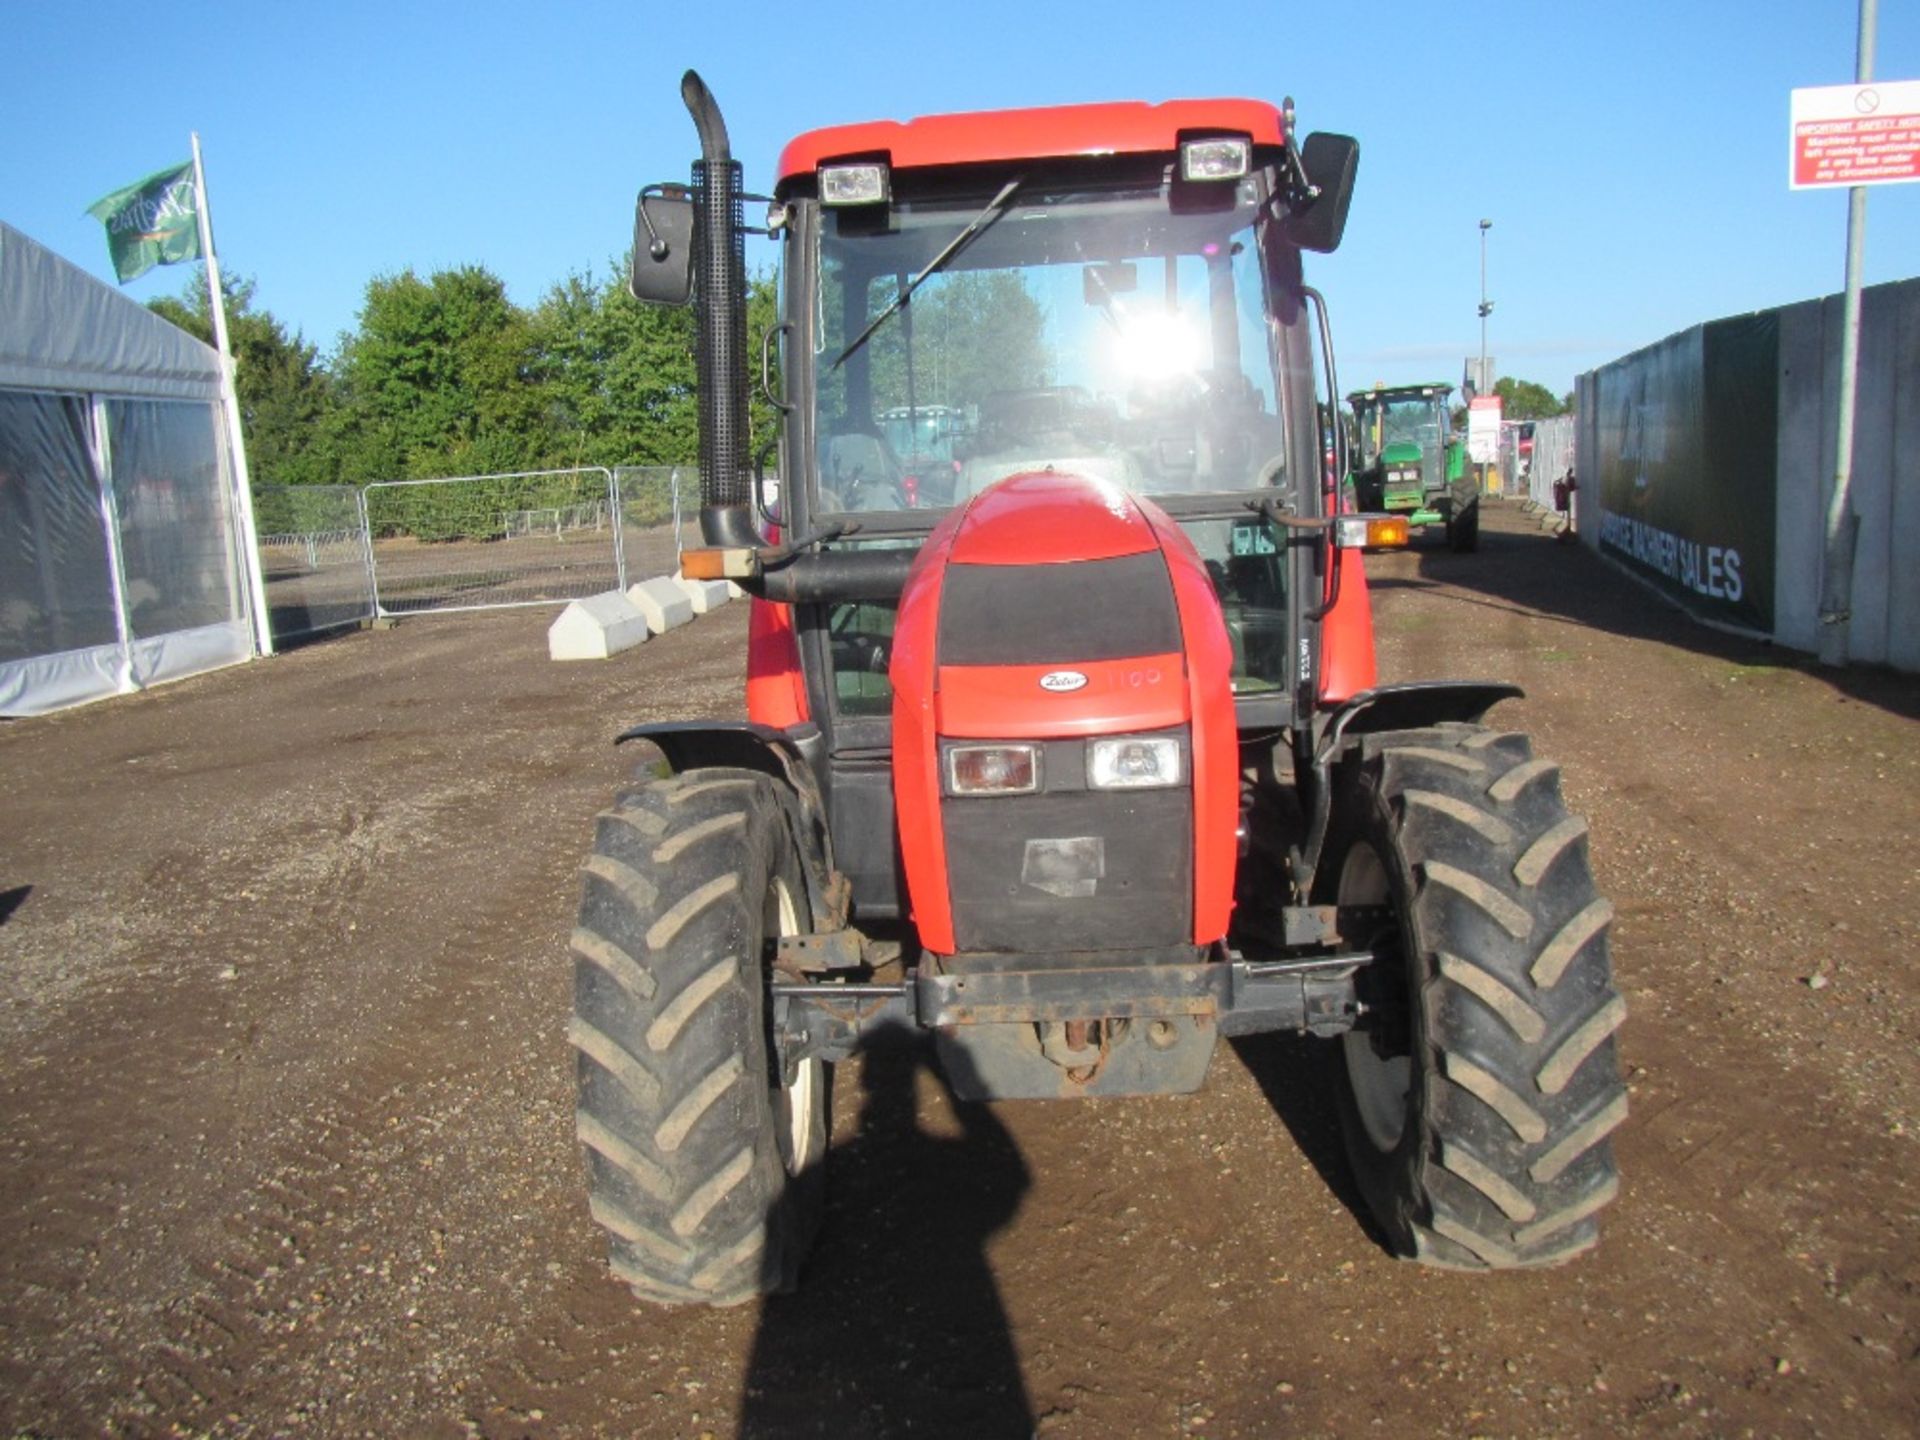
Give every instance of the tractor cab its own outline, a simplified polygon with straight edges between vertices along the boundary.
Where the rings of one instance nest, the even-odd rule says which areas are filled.
[[[870,917],[926,916],[932,877],[912,886],[917,847],[867,818],[894,814],[901,777],[898,615],[904,566],[942,527],[1005,483],[1033,476],[1069,477],[1098,506],[1145,505],[1193,560],[1223,620],[1229,672],[1218,703],[1226,725],[1282,727],[1314,706],[1318,631],[1297,599],[1324,591],[1331,557],[1316,531],[1289,526],[1326,513],[1321,393],[1337,393],[1301,262],[1302,245],[1334,241],[1327,212],[1307,226],[1309,188],[1285,110],[1250,101],[1107,105],[838,127],[798,136],[783,152],[769,212],[782,250],[780,328],[767,349],[766,377],[780,376],[783,533],[816,538],[808,554],[774,568],[756,625],[766,654],[790,657],[749,684],[750,717],[785,731],[804,723],[817,732],[824,801],[856,907]],[[1113,625],[1146,606],[1076,568],[1073,586],[1002,587],[1009,662],[1076,667],[1091,651],[1022,649],[1054,611],[1088,608]],[[1057,539],[1035,528],[1066,513],[1052,503],[1034,510],[1019,541],[1036,557]],[[1320,162],[1330,209],[1350,152]]]
[[[1259,504],[1307,515],[1320,509],[1313,317],[1301,285],[1299,248],[1286,237],[1280,112],[1242,103],[1218,112],[1129,105],[1035,114],[1027,125],[967,115],[811,133],[788,146],[775,196],[785,253],[781,352],[790,410],[782,463],[799,462],[793,520],[801,531],[841,530],[828,551],[857,552],[920,543],[945,516],[1011,476],[1068,473],[1151,501],[1178,519],[1229,611],[1236,694],[1294,701],[1293,638],[1283,599],[1292,585],[1312,582],[1313,557],[1293,576],[1295,553]],[[827,725],[888,712],[891,607],[862,595],[793,616],[801,633],[824,631],[821,674],[809,677],[808,711]],[[1005,133],[1044,138],[1061,133],[1053,149],[982,163]],[[1185,131],[1240,133],[1181,146]]]

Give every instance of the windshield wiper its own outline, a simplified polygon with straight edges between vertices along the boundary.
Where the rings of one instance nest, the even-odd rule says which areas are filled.
[[[1005,206],[1023,182],[1023,177],[1016,177],[1007,183],[971,222],[963,229],[901,290],[893,301],[875,317],[832,363],[829,369],[836,369],[852,354],[865,344],[880,326],[906,305],[923,282],[939,271],[1004,213]]]

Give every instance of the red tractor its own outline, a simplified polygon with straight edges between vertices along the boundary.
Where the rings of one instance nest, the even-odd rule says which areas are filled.
[[[1554,1264],[1590,1247],[1617,1182],[1608,1137],[1626,1113],[1611,1036],[1622,1018],[1582,821],[1562,807],[1555,767],[1483,715],[1518,688],[1490,682],[1377,685],[1361,547],[1405,541],[1403,519],[1336,513],[1344,447],[1324,304],[1303,281],[1302,254],[1339,244],[1358,162],[1350,137],[1295,134],[1291,108],[1240,100],[1105,104],[818,129],[784,149],[765,229],[783,248],[779,322],[759,346],[758,381],[781,417],[777,435],[751,454],[741,182],[713,96],[691,72],[682,87],[704,150],[689,186],[648,186],[638,204],[633,289],[643,300],[696,305],[703,539],[686,572],[733,579],[752,595],[746,720],[637,726],[661,755],[600,814],[575,936],[578,1132],[614,1272],[647,1301],[727,1304],[793,1285],[822,1209],[830,1069],[888,1027],[929,1035],[949,1085],[963,1099],[1110,1097],[1195,1091],[1220,1037],[1279,1031],[1320,1038],[1360,1190],[1397,1252],[1436,1265],[1480,1270]],[[906,486],[878,417],[928,405],[958,417],[951,491]],[[778,502],[761,472],[778,448]]]

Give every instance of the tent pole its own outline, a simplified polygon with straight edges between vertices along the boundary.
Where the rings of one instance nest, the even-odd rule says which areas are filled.
[[[238,524],[256,652],[263,657],[272,655],[274,650],[251,493],[251,487],[224,304],[198,134],[192,131],[191,138],[201,248],[207,267],[211,317],[221,364],[221,386],[229,453],[232,459],[232,505]]]
[[[132,679],[132,636],[118,504],[113,482],[113,458],[106,400],[102,395],[92,394],[87,397],[90,424],[89,449],[99,489],[100,516],[106,537],[108,572],[119,656],[116,684],[116,693],[127,694],[135,689]]]

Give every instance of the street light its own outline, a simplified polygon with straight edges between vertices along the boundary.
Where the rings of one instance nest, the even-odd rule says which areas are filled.
[[[1487,235],[1492,225],[1492,220],[1483,218],[1479,221],[1480,243],[1480,285],[1481,295],[1478,312],[1481,323],[1480,361],[1477,374],[1478,388],[1484,392],[1492,389],[1488,372],[1487,335],[1487,320],[1493,308],[1493,303],[1486,296]]]

